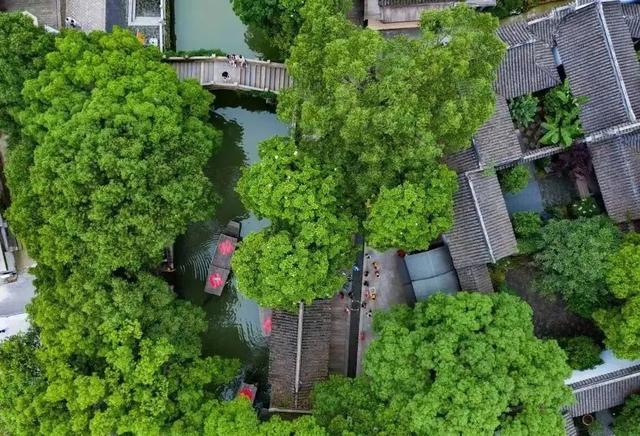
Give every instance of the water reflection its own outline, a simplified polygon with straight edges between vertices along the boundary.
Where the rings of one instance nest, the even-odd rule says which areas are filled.
[[[176,291],[184,298],[203,308],[208,322],[208,328],[203,337],[203,354],[237,358],[243,362],[248,380],[262,382],[266,379],[267,353],[266,342],[262,332],[258,306],[237,291],[233,277],[220,297],[204,294],[204,289],[207,272],[219,233],[230,219],[241,220],[243,236],[267,225],[246,211],[234,189],[243,167],[258,160],[257,146],[259,142],[272,136],[287,134],[287,127],[277,119],[273,107],[266,104],[264,100],[233,92],[216,92],[215,110],[212,114],[212,124],[222,132],[222,142],[218,151],[206,165],[205,172],[221,198],[211,220],[191,224],[185,234],[176,243]]]

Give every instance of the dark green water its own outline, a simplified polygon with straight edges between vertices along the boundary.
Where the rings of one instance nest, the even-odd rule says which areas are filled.
[[[288,128],[276,118],[274,108],[261,99],[253,98],[243,93],[215,91],[215,110],[212,116],[213,125],[223,133],[221,147],[207,164],[205,171],[221,198],[211,220],[190,225],[187,232],[175,244],[176,278],[176,291],[182,296],[205,310],[209,328],[203,336],[203,350],[205,355],[218,355],[240,359],[246,371],[247,380],[264,382],[266,378],[267,349],[257,305],[237,291],[232,277],[221,297],[205,294],[204,289],[208,269],[219,232],[229,220],[241,220],[243,236],[262,227],[267,223],[259,221],[245,210],[234,190],[242,167],[258,160],[257,146],[259,142],[274,135],[287,135]],[[179,50],[202,48],[218,48],[228,52],[242,53],[246,56],[255,56],[244,41],[245,27],[235,16],[227,0],[176,0],[176,36]]]
[[[175,0],[175,19],[176,49],[182,51],[217,48],[227,53],[233,53],[242,54],[246,57],[279,60],[278,52],[271,47],[268,41],[258,29],[249,30],[234,13],[231,6],[231,0]]]

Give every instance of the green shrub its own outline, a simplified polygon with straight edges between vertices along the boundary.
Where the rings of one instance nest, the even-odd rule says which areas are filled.
[[[579,370],[584,370],[592,368],[602,363],[603,361],[600,357],[602,347],[591,338],[586,336],[576,336],[578,337],[561,338],[557,340],[559,344],[567,354],[567,362],[572,369]]]
[[[539,251],[542,247],[541,231],[542,225],[542,220],[539,214],[532,212],[515,212],[512,217],[512,221],[518,245],[518,251],[522,254],[527,254]]]
[[[539,109],[539,99],[536,97],[529,94],[524,96],[514,98],[509,104],[510,113],[517,125],[524,128],[528,127],[533,121]]]
[[[544,101],[545,120],[542,124],[545,133],[540,140],[541,144],[552,145],[561,145],[566,148],[570,147],[575,139],[582,135],[582,128],[579,116],[581,107],[586,101],[586,97],[574,97],[570,89],[567,81],[565,80],[562,85],[555,87],[545,96]]]
[[[537,288],[543,292],[561,295],[566,302],[569,309],[585,317],[590,317],[596,309],[608,306],[612,302],[613,296],[606,283],[606,275],[609,270],[611,254],[617,252],[621,244],[621,235],[619,229],[608,217],[598,216],[590,218],[581,218],[574,220],[552,220],[546,223],[541,232],[542,241],[541,250],[534,258],[541,270]]]
[[[527,167],[523,165],[518,165],[498,172],[499,181],[503,191],[511,193],[516,193],[524,189],[528,184],[530,175]]]
[[[570,207],[570,213],[573,218],[578,218],[583,217],[587,218],[595,216],[600,214],[601,212],[600,208],[596,202],[592,197],[588,197],[580,200],[574,203]]]
[[[615,436],[636,436],[640,427],[640,394],[636,394],[628,397],[620,414],[616,417],[614,425]]]

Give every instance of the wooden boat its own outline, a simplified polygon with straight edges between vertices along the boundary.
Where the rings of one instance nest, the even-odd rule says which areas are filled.
[[[225,286],[229,276],[231,267],[231,259],[236,247],[238,241],[240,237],[241,226],[239,222],[231,221],[220,235],[218,239],[211,264],[208,271],[205,287],[205,292],[213,295],[220,296]]]

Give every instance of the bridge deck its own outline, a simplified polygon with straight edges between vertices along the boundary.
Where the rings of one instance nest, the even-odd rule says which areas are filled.
[[[277,92],[292,85],[292,80],[289,76],[285,65],[268,61],[253,60],[247,59],[244,67],[230,65],[226,57],[220,56],[194,57],[189,58],[173,57],[166,59],[176,71],[178,76],[181,80],[188,79],[196,79],[202,86],[221,89],[234,89]],[[228,80],[223,78],[223,72],[228,73]]]

